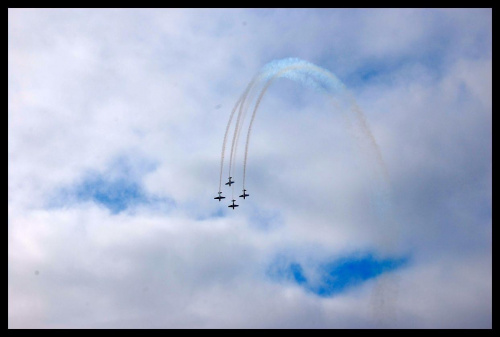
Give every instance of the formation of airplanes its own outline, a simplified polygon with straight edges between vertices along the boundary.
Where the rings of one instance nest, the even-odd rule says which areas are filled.
[[[225,199],[225,197],[221,195],[222,193],[220,190],[218,193],[218,196],[213,199],[215,199],[219,200],[219,202],[223,199]],[[236,199],[232,199],[232,205],[231,203],[228,207],[235,209],[235,207],[239,207],[239,205],[235,204]],[[246,189],[243,189],[243,194],[238,197],[240,197],[244,199],[250,195],[246,193]],[[234,183],[235,182],[230,179],[233,177],[229,177],[228,182],[224,184],[227,185],[232,186],[230,185]]]

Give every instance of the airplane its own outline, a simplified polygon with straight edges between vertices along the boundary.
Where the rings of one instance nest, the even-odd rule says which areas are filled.
[[[218,199],[220,203],[221,199],[222,199],[226,198],[222,196],[221,195],[222,192],[218,192],[219,196],[214,198],[214,199]]]
[[[232,201],[232,205],[227,206],[230,207],[232,207],[234,211],[235,207],[237,207],[240,205],[236,205],[235,202],[236,200],[233,199]]]
[[[248,196],[250,195],[245,193],[246,191],[246,189],[243,189],[243,194],[238,197],[243,197],[241,198],[246,199],[247,195]]]
[[[231,181],[231,178],[233,177],[229,177],[229,181],[226,183],[224,184],[227,185],[232,186],[230,185],[234,183],[234,181]]]

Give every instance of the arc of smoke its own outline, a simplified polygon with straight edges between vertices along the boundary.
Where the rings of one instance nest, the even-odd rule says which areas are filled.
[[[225,152],[225,148],[227,143],[227,136],[235,111],[236,110],[239,102],[239,110],[234,131],[230,154],[229,167],[228,172],[229,176],[233,176],[234,164],[238,146],[238,142],[242,125],[245,118],[248,106],[248,101],[252,101],[252,97],[247,101],[249,94],[253,93],[252,90],[260,81],[268,79],[274,79],[278,76],[272,74],[276,72],[276,68],[279,68],[281,63],[297,62],[302,64],[300,65],[287,66],[286,69],[282,69],[281,73],[292,68],[299,68],[304,66],[304,64],[311,65],[310,63],[299,59],[291,58],[285,59],[271,62],[264,66],[258,75],[255,76],[246,88],[244,92],[240,97],[231,114],[227,125],[223,143],[223,147],[221,157],[221,169],[219,187],[219,192],[221,187],[223,165]]]
[[[239,135],[248,106],[248,101],[251,101],[251,96],[249,100],[248,97],[251,93],[254,86],[263,78],[263,74],[259,74],[258,76],[254,77],[245,90],[240,99],[241,100],[240,105],[233,136],[230,155],[229,170],[229,176],[233,176],[233,164],[234,162],[238,144],[237,140],[239,139]]]
[[[238,101],[230,116],[224,139],[223,152],[221,162],[221,178],[225,146],[228,130],[239,103],[239,110],[232,143],[229,173],[232,174],[233,164],[235,159],[237,146],[248,103],[247,99],[249,94],[262,81],[264,84],[256,101],[247,131],[243,169],[243,189],[245,189],[246,173],[249,146],[253,123],[261,101],[266,92],[275,79],[285,77],[326,92],[331,97],[337,90],[346,95],[347,101],[350,105],[349,110],[357,128],[362,134],[360,140],[367,140],[367,145],[372,149],[377,169],[376,176],[383,178],[379,185],[376,197],[380,202],[376,207],[379,216],[386,222],[395,223],[391,211],[391,202],[389,177],[379,148],[369,128],[364,115],[353,97],[345,88],[342,82],[332,73],[311,63],[298,59],[291,58],[271,62],[264,66],[259,76],[254,78]],[[397,287],[397,280],[392,280],[388,285],[389,281],[382,279],[374,294],[375,299],[373,309],[378,315],[386,316],[391,314],[388,311],[393,304],[384,305],[384,299],[397,300],[397,295],[392,295]],[[386,234],[382,239],[382,246],[390,249],[392,239]]]
[[[243,169],[243,191],[245,188],[246,172],[246,168],[248,153],[248,147],[253,123],[255,118],[256,112],[259,106],[263,96],[267,90],[267,89],[274,80],[276,78],[272,77],[266,84],[262,90],[257,100],[251,117],[246,140],[245,151]]]
[[[329,78],[335,82],[335,85],[343,86],[343,84],[331,74],[325,70],[307,62],[299,59],[286,59],[273,62],[263,67],[269,69],[262,75],[268,77],[267,81],[262,90],[256,102],[252,115],[248,129],[245,150],[243,170],[243,189],[245,189],[246,174],[246,170],[250,137],[257,110],[263,97],[267,90],[274,80],[295,70],[311,70],[328,75]],[[308,77],[297,77],[298,73],[294,76],[291,76],[291,78],[312,86],[316,86],[314,82],[310,82]],[[282,62],[284,64],[292,62],[292,65],[288,65],[281,69],[279,69]],[[237,138],[232,141],[237,143]],[[320,86],[316,88],[325,89]],[[297,63],[299,64],[293,64],[293,62]]]
[[[274,80],[280,77],[287,77],[293,80],[297,80],[302,83],[316,88],[331,94],[333,88],[345,91],[344,84],[328,71],[315,65],[299,59],[286,59],[281,61],[284,63],[288,62],[297,63],[283,67],[277,71],[273,69],[267,72],[268,75],[273,72],[275,73],[269,77],[260,94],[256,102],[249,125],[247,135],[243,168],[243,189],[245,189],[246,171],[248,155],[248,151],[252,128],[258,108],[264,95]],[[349,100],[351,104],[351,111],[353,111],[361,130],[369,140],[372,147],[375,151],[377,161],[382,169],[382,176],[387,180],[387,171],[377,144],[367,125],[366,120],[361,110],[357,105],[353,97],[349,95]],[[303,74],[299,72],[293,73],[298,70],[304,72]]]
[[[233,173],[233,163],[235,155],[235,141],[238,137],[241,121],[242,112],[247,101],[247,97],[251,89],[259,77],[255,77],[249,84],[242,95],[240,99],[239,111],[237,117],[235,125],[233,137],[231,147],[228,173],[230,177],[233,176],[232,171]],[[232,187],[232,199],[234,199],[234,186],[230,186]]]
[[[230,156],[229,169],[229,176],[232,176],[232,172],[233,156],[235,149],[234,139],[238,137],[239,129],[241,125],[240,121],[243,107],[244,107],[249,92],[257,81],[262,77],[262,74],[254,77],[238,100],[232,110],[226,127],[222,146],[220,166],[219,193],[221,191],[222,183],[222,176],[224,164],[226,146],[227,144],[227,137],[236,111],[239,106],[239,110],[235,127],[235,133],[233,136],[233,140],[231,148]],[[243,110],[246,111],[246,108]]]
[[[228,121],[225,132],[222,147],[221,155],[220,170],[220,174],[219,187],[218,191],[221,192],[222,180],[223,165],[224,163],[225,151],[227,140],[227,136],[229,132],[230,126],[234,116],[234,114],[236,110],[240,104],[242,97],[240,97],[233,108]]]
[[[238,149],[239,139],[242,127],[247,114],[248,106],[253,99],[253,90],[257,83],[254,83],[250,89],[247,96],[244,99],[240,106],[236,124],[236,128],[233,137],[231,152],[232,159],[232,163],[235,163],[236,161]],[[234,169],[235,165],[230,166],[230,176],[234,176]]]
[[[234,172],[235,170],[235,165],[238,153],[239,140],[243,126],[247,113],[249,104],[254,100],[255,92],[254,88],[258,86],[258,80],[252,86],[244,102],[240,106],[238,122],[235,130],[235,134],[233,138],[233,145],[231,153],[232,157],[232,162],[233,164],[230,169],[230,176],[235,176]],[[233,198],[234,196],[234,184],[232,190]]]

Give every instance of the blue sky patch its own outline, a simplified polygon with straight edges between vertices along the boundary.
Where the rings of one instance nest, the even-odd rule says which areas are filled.
[[[113,213],[118,213],[133,205],[148,203],[152,201],[146,194],[139,183],[125,179],[108,180],[103,176],[99,175],[97,176],[85,179],[82,183],[76,186],[74,193],[78,200],[87,201],[91,200],[108,208]]]
[[[143,187],[142,182],[142,177],[147,173],[154,170],[155,166],[151,162],[123,157],[119,157],[112,162],[107,169],[102,172],[89,172],[78,182],[72,186],[67,187],[60,190],[58,195],[52,201],[51,206],[59,206],[74,202],[83,202],[92,201],[109,209],[111,213],[116,214],[135,206],[144,205],[158,206],[158,204],[163,204],[170,207],[175,204],[174,200],[168,198],[155,196],[147,193]]]
[[[279,257],[271,265],[268,270],[268,274],[274,281],[283,281],[297,284],[309,292],[311,292],[321,297],[330,297],[357,286],[384,273],[392,271],[404,266],[407,262],[407,258],[376,259],[371,253],[366,255],[346,257],[329,261],[313,262],[305,263],[301,264],[293,259],[288,259],[284,257]]]

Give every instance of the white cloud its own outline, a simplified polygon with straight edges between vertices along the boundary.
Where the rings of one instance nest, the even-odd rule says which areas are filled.
[[[9,328],[69,327],[379,327],[491,327],[491,175],[491,120],[492,110],[491,10],[309,10],[179,9],[151,10],[9,9]],[[285,80],[276,81],[265,96],[254,126],[247,175],[248,197],[235,212],[212,199],[217,191],[221,142],[230,110],[252,76],[269,60],[292,56],[301,57],[332,71],[348,84],[361,106],[385,160],[393,190],[393,222],[377,217],[373,166],[355,142],[342,114],[334,114],[329,101],[322,95]],[[305,255],[301,258],[338,257],[365,251],[409,256],[410,263],[390,277],[372,280],[332,298],[320,298],[295,285],[275,282],[266,276],[266,268],[282,251]],[[133,169],[151,163],[152,170],[138,169],[129,175],[151,196],[175,199],[175,209],[144,203],[115,214],[95,199],[50,206],[50,200],[60,191],[80,184],[91,171],[113,177],[117,158],[129,160]],[[239,196],[244,145],[239,144],[235,193]],[[380,308],[380,297],[390,304]]]

